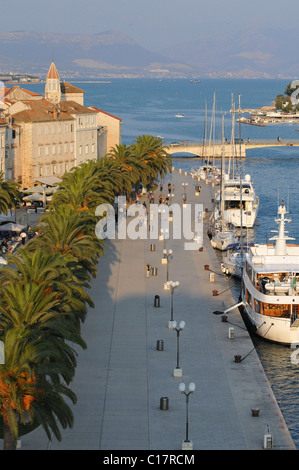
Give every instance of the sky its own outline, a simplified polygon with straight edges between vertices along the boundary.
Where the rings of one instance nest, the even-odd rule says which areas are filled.
[[[213,32],[226,32],[233,29],[239,30],[256,25],[260,26],[278,28],[297,27],[299,15],[299,0],[293,0],[120,0],[0,0],[1,12],[1,31],[36,31],[87,34],[94,34],[113,29],[124,33],[132,38],[140,45],[155,52],[182,42],[195,41],[199,31],[209,34]]]

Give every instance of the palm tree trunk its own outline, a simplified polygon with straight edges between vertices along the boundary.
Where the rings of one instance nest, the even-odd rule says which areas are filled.
[[[9,426],[3,421],[3,435],[4,439],[3,450],[16,450],[16,440]]]

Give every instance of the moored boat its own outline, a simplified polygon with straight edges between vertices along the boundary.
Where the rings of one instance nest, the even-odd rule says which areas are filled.
[[[244,309],[251,323],[255,328],[258,335],[271,341],[288,345],[299,344],[299,295],[297,295],[297,286],[299,282],[299,245],[287,244],[287,240],[294,240],[286,235],[285,222],[291,222],[290,219],[285,218],[286,208],[283,203],[278,209],[278,217],[276,221],[279,225],[278,235],[271,238],[275,243],[271,244],[256,244],[251,246],[247,254],[242,277],[242,286],[241,297]]]
[[[215,195],[215,206],[214,210],[216,219],[220,210],[221,196],[224,200],[223,218],[237,227],[241,227],[241,223],[244,228],[252,228],[255,223],[257,217],[259,206],[259,197],[255,194],[255,189],[252,183],[250,175],[245,175],[241,184],[240,179],[230,179],[227,174],[224,177],[224,185],[222,197],[219,190]],[[242,213],[242,219],[241,216],[241,211]]]

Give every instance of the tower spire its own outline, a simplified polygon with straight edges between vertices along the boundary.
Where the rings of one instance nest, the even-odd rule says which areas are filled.
[[[53,58],[46,77],[45,94],[45,98],[53,103],[58,104],[61,100],[61,95],[60,78],[56,67]]]

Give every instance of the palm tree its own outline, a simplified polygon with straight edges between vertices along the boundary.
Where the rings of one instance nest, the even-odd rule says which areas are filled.
[[[87,283],[78,279],[74,274],[70,264],[68,266],[68,259],[62,255],[54,253],[47,253],[39,247],[34,251],[23,249],[16,255],[7,255],[8,265],[3,269],[0,281],[0,289],[11,282],[23,285],[27,283],[39,285],[44,285],[47,293],[54,292],[60,301],[59,308],[60,311],[65,311],[68,316],[70,312],[73,319],[77,317],[78,330],[80,329],[79,323],[85,320],[87,310],[87,306],[94,307],[92,300],[84,289],[89,286]],[[85,347],[85,343],[77,336],[71,339]]]
[[[143,135],[138,137],[132,147],[135,156],[143,161],[147,168],[147,173],[150,178],[156,178],[158,175],[164,178],[167,172],[171,171],[172,160],[171,156],[164,148],[162,139],[147,135]]]
[[[53,195],[52,206],[56,206],[62,204],[67,204],[72,205],[73,209],[80,210],[94,208],[101,203],[106,201],[106,198],[112,198],[112,190],[105,185],[105,191],[103,191],[103,183],[101,182],[96,170],[96,162],[90,161],[82,164],[78,167],[74,168],[72,172],[65,174],[62,182],[59,186],[59,190]]]
[[[56,419],[63,427],[72,426],[73,422],[73,415],[68,405],[64,402],[63,395],[65,395],[75,403],[77,397],[70,389],[57,378],[62,373],[69,383],[73,375],[69,366],[69,362],[65,360],[65,349],[71,349],[62,341],[58,344],[59,339],[54,335],[39,334],[38,330],[23,323],[12,328],[8,328],[3,338],[5,343],[5,364],[0,366],[0,412],[3,422],[4,450],[15,450],[18,435],[19,423],[35,422],[42,425],[49,436],[49,427],[60,440],[61,436]]]
[[[21,200],[21,195],[18,189],[18,184],[13,181],[4,181],[4,173],[0,170],[0,213],[7,214],[11,209],[16,207],[16,202]]]
[[[131,183],[131,184],[135,184],[142,176],[145,170],[145,166],[141,159],[137,160],[132,152],[132,148],[127,146],[123,144],[124,145],[117,145],[107,154],[107,158],[110,158],[117,162],[120,167],[121,171],[125,173],[127,178]]]
[[[43,233],[35,239],[31,240],[31,248],[38,246],[48,253],[55,253],[63,255],[68,255],[68,261],[77,264],[77,268],[78,274],[81,268],[94,277],[97,272],[96,266],[99,256],[103,254],[103,242],[96,237],[95,232],[95,225],[90,223],[90,219],[84,212],[86,211],[78,212],[73,210],[70,206],[60,205],[53,211],[46,214],[40,219],[40,223],[37,229]]]

